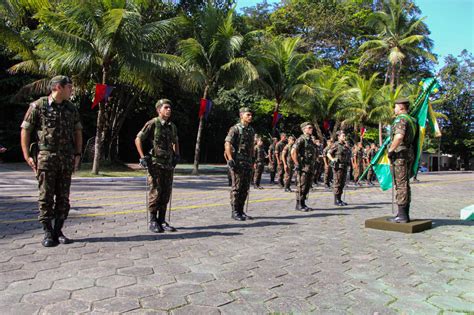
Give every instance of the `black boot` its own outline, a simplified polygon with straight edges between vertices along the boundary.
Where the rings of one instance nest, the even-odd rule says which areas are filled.
[[[54,239],[53,234],[54,234],[52,226],[51,221],[45,221],[47,222],[42,222],[42,224],[44,232],[44,238],[41,244],[45,247],[53,247],[58,245],[58,244]]]
[[[305,212],[309,211],[309,208],[305,205],[305,201],[303,200],[298,201],[297,199],[296,203],[295,210]]]
[[[406,206],[404,206],[398,205],[398,213],[396,217],[387,219],[387,221],[394,223],[408,223],[409,221],[407,214],[407,211]]]
[[[177,230],[177,229],[170,225],[165,221],[166,215],[166,207],[160,209],[158,215],[158,224],[164,232],[165,231],[172,232],[176,232]]]
[[[406,211],[406,217],[408,222],[412,221],[410,219],[409,213],[410,211],[410,204],[409,204],[405,207]]]
[[[338,206],[345,206],[348,204],[341,200],[342,195],[340,194],[339,194],[335,196],[335,204]]]
[[[63,219],[56,219],[55,222],[54,229],[54,233],[55,241],[61,244],[68,244],[73,243],[73,241],[65,236],[62,232],[62,228],[64,224],[65,220]]]
[[[334,205],[339,206],[339,203],[337,195],[334,195]]]
[[[156,233],[163,233],[164,231],[163,227],[159,224],[158,225],[157,214],[155,213],[150,213],[149,230],[150,231]]]
[[[232,213],[231,218],[238,221],[244,221],[246,220],[239,212],[236,205],[234,205],[236,204],[232,205]]]
[[[308,211],[312,211],[313,209],[307,206],[305,202],[306,200],[307,199],[302,199],[301,201],[301,205],[304,210],[302,210],[306,212]]]

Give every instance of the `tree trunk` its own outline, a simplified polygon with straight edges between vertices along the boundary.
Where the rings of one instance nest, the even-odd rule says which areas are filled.
[[[391,68],[390,85],[391,91],[393,91],[395,86],[395,80],[396,72],[395,65],[392,65]]]
[[[378,125],[379,131],[379,146],[381,146],[383,142],[383,138],[382,135],[383,131],[382,124],[383,123],[379,122],[379,127]]]
[[[99,109],[97,117],[97,122],[96,133],[95,144],[93,164],[92,171],[93,174],[98,175],[100,167],[100,160],[102,151],[103,131],[104,116],[105,106],[103,102],[99,102]],[[107,68],[103,66],[103,73],[102,84],[106,84],[107,74]]]
[[[313,123],[318,137],[323,144],[324,138],[324,136],[320,127],[319,128],[318,120],[316,119],[314,119]]]
[[[197,134],[195,150],[194,161],[192,175],[199,175],[199,166],[200,148],[202,133],[202,132],[204,125],[204,116],[199,118],[199,123],[198,132]],[[203,96],[203,99],[206,99],[207,97],[209,87],[210,86],[206,85]]]
[[[336,138],[336,133],[338,130],[340,123],[340,121],[338,120],[336,120],[335,124],[334,124],[332,132],[330,132],[330,139],[334,142]]]

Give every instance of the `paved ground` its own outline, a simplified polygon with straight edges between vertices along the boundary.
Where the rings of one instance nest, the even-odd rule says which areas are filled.
[[[472,173],[433,175],[420,175],[421,182],[413,185],[414,201],[412,207],[413,217],[433,219],[434,229],[413,235],[364,229],[364,219],[391,214],[391,192],[382,193],[378,188],[350,188],[346,194],[347,208],[337,208],[332,205],[332,194],[320,188],[310,194],[309,205],[318,209],[308,213],[294,212],[294,195],[266,185],[264,190],[251,191],[249,211],[257,220],[240,223],[230,219],[226,178],[222,176],[192,177],[179,177],[175,179],[172,220],[180,232],[158,235],[146,232],[144,181],[74,181],[72,191],[72,209],[65,231],[76,243],[47,249],[40,245],[42,234],[36,219],[36,184],[29,173],[13,171],[0,165],[0,314],[106,313],[165,314],[261,314],[265,313],[368,314],[454,314],[474,311],[474,223],[458,221],[460,209],[474,203],[474,177]]]

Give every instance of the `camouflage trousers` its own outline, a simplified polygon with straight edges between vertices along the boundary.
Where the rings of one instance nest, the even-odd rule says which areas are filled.
[[[277,169],[278,173],[277,174],[277,181],[279,185],[284,186],[284,175],[285,171],[284,169],[284,165],[285,164],[281,163],[279,165],[278,163]]]
[[[243,167],[231,169],[232,186],[230,194],[231,204],[232,207],[239,212],[243,211],[245,203],[247,198],[251,180],[252,170],[251,168]]]
[[[329,164],[326,166],[325,164],[324,169],[324,184],[328,186],[330,185],[330,182],[332,178],[332,169]]]
[[[294,165],[289,165],[288,170],[289,171],[285,172],[284,181],[284,187],[285,189],[289,189],[291,185],[291,181],[293,177],[294,173],[294,169],[293,171]]]
[[[315,163],[315,168],[314,177],[313,179],[315,184],[316,184],[320,181],[322,172],[323,172],[324,165],[323,161],[317,160]]]
[[[370,167],[367,174],[367,180],[370,184],[374,179],[374,172],[372,166],[370,166]]]
[[[314,170],[310,171],[306,172],[307,171],[296,172],[296,201],[298,202],[307,200],[308,196],[311,186],[314,174]]]
[[[165,218],[167,207],[170,197],[172,188],[173,174],[173,170],[161,168],[157,164],[153,164],[148,168],[148,172],[147,181],[149,186],[148,199],[148,211],[154,214],[158,213],[159,217],[158,219],[159,223],[163,223]]]
[[[270,179],[270,180],[273,184],[274,181],[277,169],[277,164],[275,163],[269,163]]]
[[[262,176],[264,169],[264,163],[256,163],[254,175],[253,181],[255,186],[260,186]]]
[[[393,167],[393,175],[395,182],[396,199],[397,205],[402,206],[408,206],[411,201],[411,190],[409,180],[409,171],[412,167],[412,164],[411,160],[398,158],[394,160]]]
[[[354,181],[358,181],[360,175],[362,175],[363,171],[363,166],[361,162],[360,164],[356,164],[356,167],[353,168],[353,173]]]
[[[344,187],[345,185],[347,173],[347,169],[346,167],[342,167],[340,168],[333,168],[333,173],[334,179],[333,190],[335,195],[338,196],[342,196]]]
[[[72,170],[68,169],[50,170],[43,170],[39,169],[37,174],[39,193],[39,216],[38,218],[41,223],[49,221],[53,219],[61,219],[66,220],[68,216],[70,208],[70,203],[69,199],[71,182]]]

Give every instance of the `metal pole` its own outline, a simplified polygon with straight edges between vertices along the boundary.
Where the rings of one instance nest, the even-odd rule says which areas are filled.
[[[145,195],[146,199],[145,197],[146,202],[145,206],[146,216],[146,224],[148,224],[149,220],[148,202],[149,185],[148,184],[148,168],[146,168],[145,180],[145,184],[146,188]]]
[[[173,167],[171,182],[171,188],[169,204],[168,217],[168,223],[171,223],[171,217],[172,201],[173,184],[174,180],[174,169]]]

